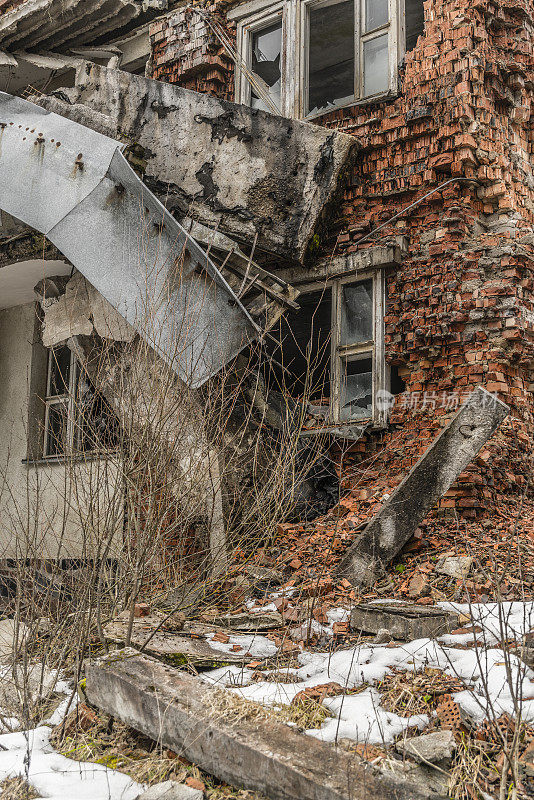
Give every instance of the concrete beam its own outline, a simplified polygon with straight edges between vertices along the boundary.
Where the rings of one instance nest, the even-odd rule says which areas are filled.
[[[232,714],[225,700],[231,693],[206,684],[200,679],[128,650],[124,650],[87,665],[86,693],[90,702],[215,776],[233,785],[258,791],[275,800],[368,800],[370,795],[376,800],[424,800],[438,796],[429,791],[423,792],[401,778],[379,775],[345,752],[297,732],[273,718]]]
[[[87,63],[78,72],[76,88],[63,90],[70,102],[64,102],[54,97],[39,97],[34,100],[44,107],[112,137],[124,137],[142,147],[146,161],[145,182],[164,199],[165,205],[177,215],[188,216],[237,240],[251,244],[258,234],[256,252],[264,250],[294,261],[302,260],[317,227],[335,198],[341,176],[358,150],[358,141],[353,137],[301,121],[288,119],[161,82]]]
[[[481,387],[477,387],[467,401],[416,464],[360,535],[344,556],[338,570],[339,575],[345,577],[356,587],[365,587],[373,584],[385,564],[389,563],[408,541],[430,510],[445,493],[493,434],[509,413],[509,407]]]
[[[393,638],[408,641],[424,638],[434,638],[450,632],[460,626],[458,613],[431,606],[424,606],[406,602],[395,602],[390,604],[379,601],[359,604],[351,610],[350,625],[353,631],[372,633],[377,634],[382,630],[387,630]]]

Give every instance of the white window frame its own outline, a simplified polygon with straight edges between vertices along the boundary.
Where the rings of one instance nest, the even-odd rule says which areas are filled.
[[[383,404],[377,404],[378,391],[389,389],[389,383],[385,360],[384,331],[384,323],[386,292],[385,278],[383,270],[368,274],[360,274],[357,278],[351,277],[340,278],[332,281],[332,321],[331,344],[331,417],[335,424],[355,422],[370,421],[376,426],[384,426],[387,422],[387,410],[384,411]],[[341,345],[342,323],[342,290],[344,286],[366,282],[370,280],[373,284],[373,337],[370,341]],[[372,362],[372,413],[370,417],[356,417],[346,420],[341,420],[341,395],[345,361],[357,360],[370,357]]]
[[[336,108],[379,99],[397,91],[398,67],[404,55],[405,0],[389,0],[389,23],[374,30],[363,33],[365,9],[365,0],[355,0],[355,94],[348,102],[308,115],[307,105],[308,89],[309,16],[311,9],[326,5],[333,5],[342,0],[280,0],[276,2],[269,0],[251,0],[228,12],[228,18],[237,22],[237,51],[250,69],[251,62],[251,42],[253,33],[272,24],[282,16],[281,91],[281,114],[286,117],[311,119],[323,115]],[[388,33],[389,72],[387,89],[374,95],[364,96],[364,74],[363,55],[364,43],[383,34],[387,29]],[[251,98],[250,85],[238,64],[235,75],[235,101],[250,106]]]
[[[379,392],[388,392],[390,388],[390,371],[385,359],[386,278],[384,270],[380,269],[331,279],[324,283],[315,282],[301,287],[301,296],[321,290],[330,289],[331,293],[330,381],[330,402],[327,416],[323,425],[315,430],[329,429],[331,425],[342,426],[369,424],[376,428],[383,428],[388,424],[389,410],[384,402],[378,402]],[[346,345],[341,345],[342,319],[341,291],[345,285],[353,285],[373,280],[373,338],[367,342],[362,342]],[[372,412],[369,416],[356,416],[346,420],[341,420],[341,395],[344,359],[367,356],[372,358],[372,389],[373,393]]]
[[[54,348],[49,348],[47,354],[48,359],[47,368],[47,382],[46,386],[43,454],[44,458],[62,457],[73,451],[75,442],[75,410],[76,390],[78,379],[78,362],[73,352],[70,353],[69,380],[68,393],[60,395],[51,395],[52,372],[54,357]],[[52,406],[66,406],[67,424],[65,447],[62,453],[49,453],[50,411]]]

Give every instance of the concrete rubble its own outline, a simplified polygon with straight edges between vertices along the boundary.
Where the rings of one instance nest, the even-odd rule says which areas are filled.
[[[443,730],[417,736],[401,740],[397,743],[396,748],[399,753],[412,757],[422,763],[429,763],[450,762],[457,746],[453,732],[449,730]]]
[[[220,689],[208,686],[198,679],[129,650],[119,652],[87,665],[86,691],[89,701],[104,711],[179,753],[211,774],[232,784],[258,791],[275,800],[363,800],[372,792],[376,800],[422,800],[436,795],[421,792],[413,785],[399,778],[393,779],[362,766],[348,755],[314,739],[303,736],[274,719],[241,718],[236,722],[225,705]]]
[[[190,665],[196,669],[209,668],[230,664],[244,664],[251,659],[244,651],[237,653],[222,653],[214,648],[205,640],[204,635],[208,630],[217,630],[216,626],[206,626],[199,623],[190,625],[186,624],[182,631],[174,632],[165,629],[165,615],[160,613],[134,619],[130,642],[131,646],[176,666]],[[117,647],[123,646],[127,639],[128,623],[127,619],[117,619],[105,625],[104,632],[107,642]]]
[[[384,504],[342,559],[337,574],[346,578],[355,586],[369,586],[374,582],[382,570],[408,541],[430,510],[444,494],[496,430],[509,413],[509,407],[494,398],[482,387],[478,387]]]
[[[169,780],[162,783],[156,784],[151,787],[145,792],[139,796],[138,800],[202,800],[205,792],[188,786],[184,784],[180,784],[175,781]]]
[[[362,631],[379,635],[381,640],[385,640],[385,633],[391,638],[407,641],[425,638],[434,638],[459,627],[458,613],[449,612],[437,607],[418,605],[414,603],[402,602],[395,602],[391,603],[375,601],[370,603],[360,603],[351,610],[350,623],[352,631]]]
[[[438,562],[436,566],[436,571],[441,574],[461,579],[467,578],[474,564],[474,558],[469,556],[445,557]]]

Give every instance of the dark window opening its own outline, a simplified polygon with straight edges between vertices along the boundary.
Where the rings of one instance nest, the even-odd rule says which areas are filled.
[[[373,337],[373,280],[368,280],[357,283],[343,285],[341,291],[341,327],[340,346],[349,345],[371,341]]]
[[[406,384],[400,375],[398,366],[392,365],[390,373],[390,388],[391,394],[396,395],[403,393],[406,389]]]
[[[423,0],[405,0],[405,19],[406,41],[406,52],[409,52],[415,48],[418,39],[424,32],[424,9]]]
[[[354,0],[348,0],[336,4],[312,9],[309,16],[309,66],[308,113],[315,113],[323,109],[348,102],[355,96],[355,41],[354,18]]]
[[[268,347],[269,365],[268,385],[271,390],[287,393],[296,398],[305,398],[315,405],[326,408],[324,413],[328,415],[330,391],[330,351],[332,303],[330,289],[304,295],[299,298],[300,311],[288,314],[283,317],[277,330],[271,332],[278,344],[271,343]]]
[[[75,453],[90,452],[116,447],[119,440],[119,427],[118,422],[108,403],[96,390],[80,367],[72,351],[66,346],[50,349],[48,357],[48,374],[45,406],[44,457],[52,457]]]

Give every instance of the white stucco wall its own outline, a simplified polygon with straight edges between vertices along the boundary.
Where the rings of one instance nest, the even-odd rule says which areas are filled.
[[[98,556],[98,543],[103,541],[113,522],[120,540],[120,523],[112,509],[119,496],[111,476],[116,473],[112,464],[94,459],[74,466],[63,463],[31,464],[23,463],[27,456],[28,411],[33,339],[35,335],[35,304],[31,303],[0,311],[0,558],[73,558]]]

